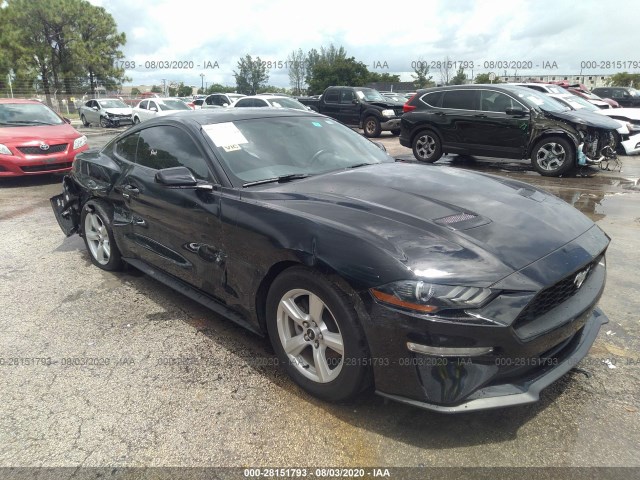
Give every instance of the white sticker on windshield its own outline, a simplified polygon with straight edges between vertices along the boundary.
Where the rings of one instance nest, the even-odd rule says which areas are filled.
[[[240,130],[231,122],[224,122],[226,123],[211,124],[202,126],[203,131],[209,136],[216,146],[225,149],[225,151],[232,151],[240,149],[239,145],[249,143]]]
[[[356,95],[359,99],[363,99],[365,97],[364,93],[360,91],[356,91],[355,93]]]

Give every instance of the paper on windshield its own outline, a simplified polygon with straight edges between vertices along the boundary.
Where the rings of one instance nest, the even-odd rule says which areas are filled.
[[[240,145],[249,143],[240,130],[231,122],[226,122],[222,123],[212,124],[202,126],[203,131],[209,136],[216,146],[221,148],[228,152],[240,150],[239,144]]]

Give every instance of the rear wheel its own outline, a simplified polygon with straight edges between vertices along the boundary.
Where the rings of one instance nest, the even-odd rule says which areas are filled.
[[[373,116],[369,116],[364,120],[363,124],[363,128],[365,136],[369,138],[376,138],[380,136],[381,132],[381,127],[380,122],[377,118]]]
[[[81,222],[83,230],[85,244],[91,258],[92,263],[103,270],[112,271],[120,270],[123,265],[120,252],[116,244],[113,236],[110,210],[105,203],[97,200],[87,201],[82,211]]]
[[[318,273],[303,267],[295,267],[287,270],[277,277],[270,289],[267,300],[267,327],[271,342],[281,364],[296,383],[309,393],[324,400],[337,402],[352,400],[371,384],[368,347],[356,313],[347,295]]]
[[[420,132],[415,136],[412,144],[412,148],[414,156],[418,161],[432,163],[438,160],[442,155],[442,146],[439,138],[436,134],[429,130],[425,130]]]
[[[533,168],[539,173],[544,176],[560,176],[573,168],[575,164],[575,154],[573,146],[565,138],[553,136],[543,139],[536,143],[532,151],[531,158]]]

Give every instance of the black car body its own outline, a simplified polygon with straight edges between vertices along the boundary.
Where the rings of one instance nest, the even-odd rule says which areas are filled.
[[[531,158],[533,167],[542,175],[557,176],[564,174],[579,164],[596,163],[615,156],[616,142],[615,130],[619,126],[607,118],[592,112],[582,111],[573,111],[541,93],[520,86],[482,85],[440,87],[421,90],[405,105],[401,125],[400,144],[411,148],[418,161],[435,162],[442,154],[453,153],[517,159]]]
[[[64,178],[64,192],[50,200],[64,234],[83,235],[93,263],[110,271],[122,260],[257,333],[269,336],[282,365],[300,386],[325,400],[349,400],[373,384],[380,395],[430,409],[451,413],[534,402],[543,388],[567,372],[586,355],[606,317],[596,306],[605,286],[607,235],[589,219],[558,198],[521,182],[444,167],[396,162],[369,141],[335,121],[315,113],[250,108],[214,112],[200,111],[155,119],[127,130],[101,150],[78,155],[72,174]]]
[[[390,131],[395,135],[400,134],[400,116],[404,113],[402,109],[404,102],[399,102],[386,98],[374,89],[362,87],[331,86],[327,88],[318,99],[299,97],[297,101],[308,106],[313,110],[336,119],[347,125],[362,128],[366,137],[379,137],[382,131]]]

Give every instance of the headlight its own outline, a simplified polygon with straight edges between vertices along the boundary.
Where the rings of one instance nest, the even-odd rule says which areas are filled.
[[[78,149],[87,144],[87,137],[83,135],[83,136],[80,137],[74,140],[73,147],[74,150]]]
[[[386,117],[394,117],[395,115],[395,114],[394,110],[390,109],[386,109],[381,112],[382,115]]]
[[[0,144],[0,154],[8,155],[12,155],[12,154],[8,147],[3,144]]]
[[[451,309],[478,308],[494,297],[497,292],[486,288],[433,284],[421,281],[408,280],[393,282],[383,286],[369,289],[373,296],[379,301],[396,307],[408,309],[425,313],[434,313],[440,310]]]

